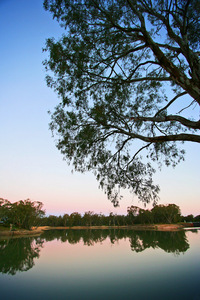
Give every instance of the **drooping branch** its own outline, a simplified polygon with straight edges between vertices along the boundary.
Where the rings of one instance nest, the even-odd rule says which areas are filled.
[[[148,143],[148,144],[140,148],[134,155],[131,161],[133,161],[140,152],[146,148],[147,148],[153,143]],[[130,162],[126,165],[128,165],[132,162]]]

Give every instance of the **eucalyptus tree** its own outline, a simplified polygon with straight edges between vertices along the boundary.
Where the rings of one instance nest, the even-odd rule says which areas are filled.
[[[2,217],[3,222],[7,225],[12,224],[17,227],[27,229],[31,229],[32,226],[36,226],[37,224],[41,222],[41,218],[45,216],[45,211],[41,208],[43,207],[43,203],[38,201],[31,201],[30,199],[22,200],[12,203],[6,199],[0,198],[0,221]]]
[[[181,212],[180,207],[174,204],[169,204],[167,205],[155,205],[151,211],[152,215],[152,220],[154,220],[154,223],[169,223],[167,224],[175,223],[179,222],[181,219]]]
[[[153,183],[156,161],[160,166],[164,164],[174,166],[184,158],[183,142],[200,143],[199,129],[200,79],[200,2],[195,0],[63,0],[44,0],[44,8],[52,13],[63,28],[64,34],[58,41],[53,38],[47,39],[45,50],[49,54],[44,63],[47,70],[47,84],[57,92],[60,98],[60,102],[51,115],[52,119],[50,126],[53,132],[57,137],[57,146],[72,168],[79,172],[93,171],[100,185],[104,190],[114,205],[118,204],[120,188],[125,188],[137,195],[139,199],[145,202],[157,201],[159,186]]]
[[[82,224],[85,226],[92,226],[94,222],[94,212],[90,211],[86,212],[85,212],[82,218]]]

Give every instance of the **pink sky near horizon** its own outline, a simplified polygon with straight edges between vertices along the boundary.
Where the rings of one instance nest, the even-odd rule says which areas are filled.
[[[60,37],[62,31],[57,23],[48,12],[45,12],[42,6],[43,0],[28,1],[24,0],[2,0],[0,4],[0,23],[1,33],[0,80],[1,84],[0,101],[0,117],[1,121],[0,134],[0,197],[5,198],[12,202],[29,198],[33,201],[42,201],[47,214],[63,215],[65,213],[92,211],[107,214],[111,212],[119,214],[126,214],[128,205],[144,206],[135,197],[125,190],[123,199],[119,208],[114,208],[103,192],[98,189],[98,183],[93,175],[89,173],[83,174],[71,173],[71,169],[63,159],[56,147],[54,139],[51,135],[49,128],[50,117],[46,111],[51,110],[58,104],[57,95],[46,86],[44,68],[42,64],[46,54],[41,52],[45,45],[45,39],[53,36]],[[180,206],[182,214],[200,214],[200,165],[199,144],[186,144],[186,159],[178,165],[175,169],[163,167],[162,171],[156,171],[155,182],[159,184],[161,189],[159,204],[175,203]],[[151,204],[146,208],[152,208]]]

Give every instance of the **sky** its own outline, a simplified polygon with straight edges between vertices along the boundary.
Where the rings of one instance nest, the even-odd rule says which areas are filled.
[[[128,206],[134,205],[144,208],[143,203],[138,201],[135,196],[125,190],[123,200],[121,200],[119,208],[114,208],[102,190],[98,189],[98,183],[92,173],[71,173],[71,168],[65,161],[55,145],[55,141],[49,128],[50,116],[47,111],[52,111],[59,101],[55,92],[47,87],[45,80],[45,71],[42,63],[47,54],[42,52],[47,38],[52,37],[60,38],[62,30],[56,20],[52,18],[51,14],[43,9],[43,0],[0,0],[0,136],[0,197],[13,202],[29,198],[32,201],[42,201],[47,214],[62,215],[66,213],[91,211],[107,214],[111,212],[118,214],[126,214]],[[159,204],[166,204],[173,203],[179,206],[183,215],[192,214],[196,215],[200,214],[200,145],[188,142],[185,146],[186,152],[185,161],[181,163],[174,169],[170,167],[163,167],[161,171],[157,171],[154,182],[159,184],[161,189]],[[153,205],[147,205],[150,210]]]

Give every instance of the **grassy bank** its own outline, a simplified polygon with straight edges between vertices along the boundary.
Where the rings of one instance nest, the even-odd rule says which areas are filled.
[[[7,227],[0,225],[0,237],[4,237],[4,236],[8,237],[19,236],[17,237],[24,236],[31,236],[35,235],[33,236],[39,235],[44,231],[39,228],[35,228],[34,230],[28,230],[16,228],[16,230],[12,231],[11,232],[9,227]]]
[[[80,229],[84,230],[101,229],[123,229],[142,230],[152,230],[167,231],[178,230],[183,229],[184,226],[181,224],[150,224],[146,225],[140,224],[135,224],[137,225],[127,226],[82,226],[64,227],[53,227],[49,226],[37,227],[44,231],[46,230],[57,229],[65,229],[80,230]],[[33,228],[34,231],[37,228]]]

